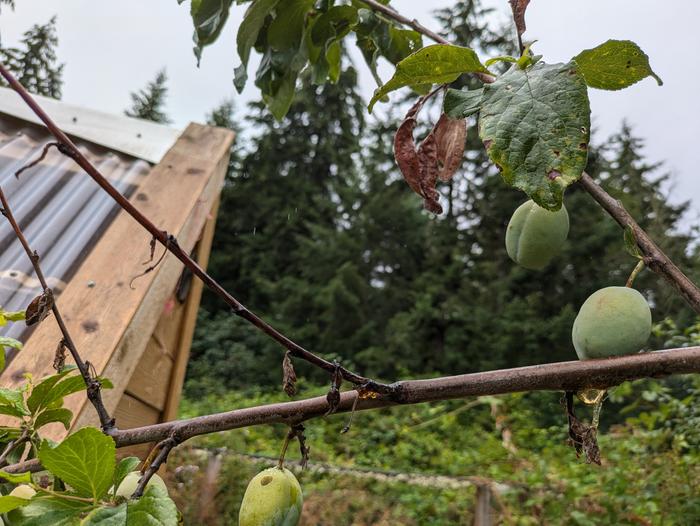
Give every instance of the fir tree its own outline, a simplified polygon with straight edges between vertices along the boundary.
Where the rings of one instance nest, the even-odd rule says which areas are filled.
[[[165,100],[167,96],[167,75],[164,69],[157,73],[155,79],[147,84],[145,88],[130,94],[132,101],[131,107],[125,110],[125,114],[131,117],[153,121],[158,123],[167,124],[171,122],[164,110]]]
[[[58,39],[56,33],[56,17],[52,17],[49,22],[43,25],[35,25],[23,35],[19,47],[4,48],[0,49],[0,60],[13,74],[24,87],[33,93],[59,99],[61,96],[63,64],[57,64],[56,48],[58,44]]]

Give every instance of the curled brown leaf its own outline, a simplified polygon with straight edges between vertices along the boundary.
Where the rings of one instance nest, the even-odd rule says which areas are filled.
[[[461,165],[464,153],[467,131],[467,126],[466,119],[452,119],[443,113],[435,126],[433,131],[437,145],[437,155],[440,168],[438,176],[441,181],[448,182],[454,175]]]
[[[420,163],[413,135],[413,132],[416,125],[416,116],[423,104],[423,99],[420,99],[407,113],[396,133],[394,140],[394,153],[397,164],[404,178],[411,189],[416,193],[422,196],[420,185]]]
[[[525,12],[530,1],[531,0],[509,0],[513,14],[514,19],[518,33],[519,39],[526,30],[525,16]]]
[[[47,288],[38,296],[32,300],[26,310],[25,322],[27,326],[31,326],[44,320],[48,316],[52,309],[54,304],[54,297],[51,289]]]
[[[439,193],[435,188],[438,178],[439,173],[438,154],[438,148],[435,134],[433,129],[422,142],[418,150],[418,154],[420,165],[420,185],[421,193],[424,199],[424,207],[431,212],[437,214],[442,213],[442,208],[439,202]]]
[[[296,385],[297,377],[291,359],[291,354],[288,350],[284,356],[282,367],[283,369],[283,389],[290,398],[296,394]]]

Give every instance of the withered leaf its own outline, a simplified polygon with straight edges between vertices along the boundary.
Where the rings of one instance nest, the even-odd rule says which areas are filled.
[[[421,143],[418,151],[418,155],[420,163],[420,186],[424,202],[424,207],[431,212],[437,214],[442,213],[442,208],[439,202],[439,193],[435,188],[438,178],[439,173],[438,154],[438,148],[434,128]]]
[[[33,299],[26,310],[26,317],[25,322],[27,326],[32,326],[44,320],[49,314],[54,304],[54,297],[51,289],[46,289],[38,296]]]
[[[516,25],[517,30],[519,39],[526,30],[525,17],[525,12],[530,1],[531,0],[509,0],[513,14],[514,21]]]
[[[448,182],[453,176],[462,163],[465,147],[467,131],[467,126],[466,119],[453,119],[443,113],[435,126],[433,131],[437,145],[437,156],[440,167],[438,176],[441,181]]]
[[[283,389],[290,398],[296,394],[296,385],[297,377],[291,359],[291,354],[288,350],[284,356],[282,367],[283,367]]]
[[[340,391],[340,387],[342,383],[342,377],[339,364],[336,363],[334,372],[333,372],[330,390],[327,394],[326,398],[329,405],[329,408],[326,415],[332,414],[336,411],[341,399]]]
[[[573,408],[573,393],[566,392],[566,407],[568,422],[568,426],[569,442],[575,449],[577,457],[583,454],[587,463],[601,464],[600,450],[597,441],[597,429],[587,424],[582,422],[575,416]]]
[[[66,347],[65,340],[61,339],[56,349],[53,363],[53,367],[58,373],[62,372],[65,365],[66,355]]]
[[[300,466],[304,469],[306,468],[309,460],[310,451],[310,447],[306,445],[306,438],[304,433],[305,427],[301,424],[299,424],[295,426],[294,425],[293,430],[299,443],[300,452],[301,456],[300,462]]]
[[[420,185],[420,163],[413,135],[413,132],[416,125],[416,116],[423,104],[422,97],[407,113],[396,133],[394,140],[394,155],[398,166],[404,178],[411,189],[417,194],[422,196]]]

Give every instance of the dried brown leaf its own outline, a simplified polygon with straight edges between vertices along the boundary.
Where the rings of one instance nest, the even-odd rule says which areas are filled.
[[[326,414],[327,415],[333,414],[337,409],[340,402],[341,395],[340,394],[340,387],[342,383],[342,376],[339,364],[335,363],[335,369],[332,376],[331,386],[326,398],[329,405],[329,408]]]
[[[451,179],[462,163],[465,147],[467,131],[467,124],[466,119],[452,119],[443,113],[435,126],[433,130],[437,145],[437,156],[440,167],[438,176],[441,181],[447,182]]]
[[[290,398],[296,394],[296,385],[297,377],[291,359],[291,354],[288,350],[284,356],[282,367],[283,369],[283,389]]]
[[[509,0],[513,14],[514,19],[518,33],[519,41],[521,38],[522,34],[526,31],[525,14],[528,5],[531,0]]]
[[[422,195],[424,199],[424,207],[431,212],[437,214],[442,213],[442,208],[439,202],[439,193],[435,188],[439,174],[438,151],[434,128],[422,142],[418,150],[418,154],[420,165],[420,187]]]
[[[407,113],[401,124],[397,130],[394,140],[394,153],[397,164],[404,178],[411,189],[416,193],[422,196],[420,185],[420,163],[413,135],[416,124],[416,115],[423,105],[423,101],[421,98]]]
[[[310,447],[306,445],[305,428],[302,424],[297,424],[292,429],[295,434],[299,444],[300,451],[301,457],[300,462],[300,466],[304,469],[306,468],[308,463],[310,452]]]
[[[573,393],[566,392],[566,408],[569,427],[569,442],[575,449],[577,457],[583,454],[587,463],[601,464],[600,450],[597,441],[597,429],[587,424],[582,422],[575,416],[573,408]]]
[[[32,300],[26,310],[26,317],[25,322],[27,326],[32,326],[44,320],[49,315],[54,304],[54,297],[51,289],[47,289]]]
[[[53,367],[58,373],[62,372],[65,365],[66,355],[66,347],[65,340],[61,339],[56,349],[53,363]]]

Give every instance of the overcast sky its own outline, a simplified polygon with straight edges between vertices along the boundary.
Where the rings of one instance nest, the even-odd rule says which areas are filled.
[[[16,0],[15,12],[4,6],[0,15],[0,33],[3,45],[11,47],[33,23],[44,23],[53,15],[58,15],[59,57],[65,64],[63,101],[119,114],[129,103],[129,92],[144,86],[159,68],[166,67],[170,78],[167,111],[179,128],[191,121],[202,121],[205,114],[227,96],[233,96],[232,71],[239,61],[235,49],[235,31],[241,19],[244,7],[236,6],[218,41],[205,50],[201,67],[197,70],[192,50],[189,2],[179,6],[176,0],[122,0],[118,1],[74,0]],[[594,126],[599,140],[618,128],[623,119],[628,119],[638,134],[647,140],[647,156],[653,160],[664,160],[677,181],[672,196],[677,200],[693,199],[696,213],[700,210],[700,178],[696,175],[700,148],[700,103],[697,86],[700,74],[694,62],[700,41],[697,25],[700,18],[700,1],[678,0],[661,4],[655,0],[532,0],[527,14],[527,40],[538,39],[535,49],[548,62],[566,61],[582,49],[592,47],[610,38],[635,40],[651,58],[652,66],[665,82],[660,89],[651,78],[621,92],[591,91]],[[417,18],[429,27],[438,28],[430,11],[451,4],[450,0],[393,0],[391,4],[408,16]],[[496,7],[495,20],[506,20],[507,0],[484,0],[484,4]],[[367,98],[376,85],[359,63],[361,71],[362,92]],[[235,95],[239,108],[258,94],[250,84],[242,95]],[[386,80],[389,70],[385,69],[383,75]]]

